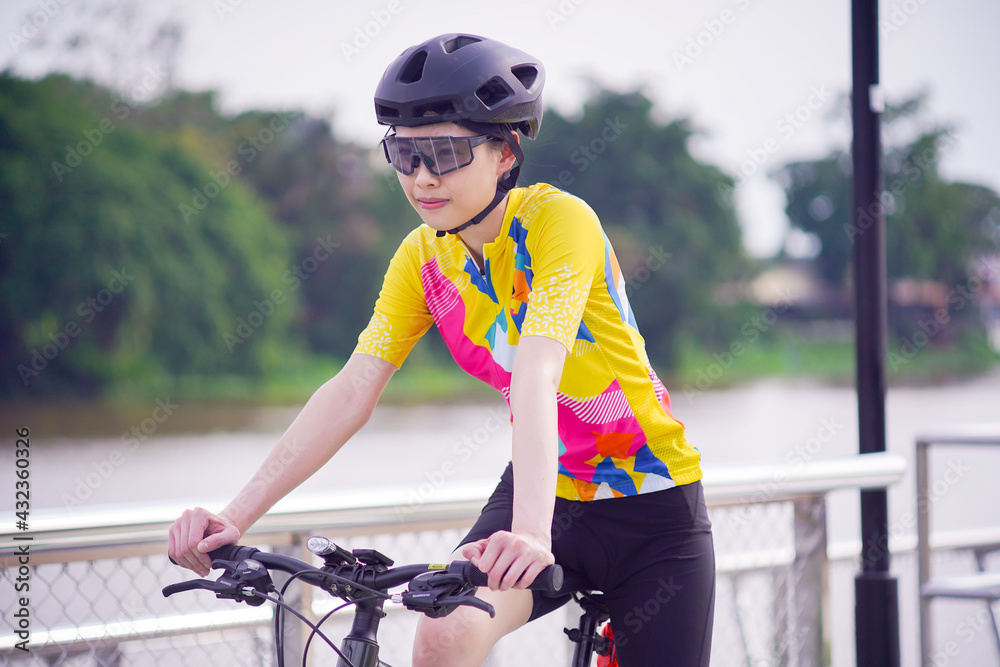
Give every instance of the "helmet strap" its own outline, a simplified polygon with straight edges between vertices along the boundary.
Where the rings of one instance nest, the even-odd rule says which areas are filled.
[[[479,224],[495,209],[511,189],[515,188],[524,156],[516,137],[512,140],[510,136],[514,132],[504,133],[504,138],[515,157],[515,163],[504,178],[498,181],[495,195],[490,203],[481,212],[465,223],[453,229],[435,232],[437,237],[442,237],[448,234],[456,234],[473,225]]]

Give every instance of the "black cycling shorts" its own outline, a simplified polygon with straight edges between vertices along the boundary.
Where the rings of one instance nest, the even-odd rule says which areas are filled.
[[[619,661],[622,667],[673,663],[687,667],[708,666],[713,622],[715,586],[715,562],[712,535],[701,482],[650,493],[588,502],[556,498],[552,530],[553,555],[571,580],[580,582],[583,589],[603,591],[609,608]],[[510,464],[474,526],[461,542],[460,546],[512,528],[513,470]],[[563,605],[571,599],[569,595],[552,598],[535,592],[531,621]]]

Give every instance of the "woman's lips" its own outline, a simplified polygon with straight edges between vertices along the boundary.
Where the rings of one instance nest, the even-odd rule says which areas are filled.
[[[448,201],[447,199],[418,199],[418,202],[424,210],[433,210],[438,209],[444,206]]]

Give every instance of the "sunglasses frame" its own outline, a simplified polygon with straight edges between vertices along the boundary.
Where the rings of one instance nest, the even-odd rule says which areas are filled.
[[[453,136],[446,135],[433,137],[429,136],[423,137],[399,137],[401,139],[412,141],[443,139],[449,139],[453,141],[468,141],[470,148],[470,160],[464,164],[439,172],[433,155],[429,161],[427,156],[421,152],[414,152],[412,157],[418,157],[431,174],[439,177],[470,165],[473,161],[475,155],[474,151],[475,147],[496,138],[491,135]],[[387,162],[397,171],[405,175],[412,175],[418,167],[413,166],[412,158],[409,174],[405,171],[391,159],[387,142],[398,137],[394,132],[390,129],[381,142]]]

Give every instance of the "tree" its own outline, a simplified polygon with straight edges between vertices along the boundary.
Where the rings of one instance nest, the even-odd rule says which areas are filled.
[[[149,133],[134,123],[142,112],[101,87],[56,75],[31,83],[3,73],[0,77],[0,231],[5,234],[0,245],[0,392],[8,395],[94,392],[127,383],[164,387],[172,375],[259,374],[274,368],[293,341],[288,328],[297,300],[282,280],[289,265],[286,242],[267,211],[252,192],[222,166],[186,148],[174,132]]]
[[[882,124],[886,147],[883,163],[883,193],[871,211],[859,211],[856,219],[852,210],[850,154],[838,149],[822,159],[786,164],[773,174],[786,191],[786,212],[792,225],[816,236],[822,245],[816,261],[820,276],[831,285],[846,288],[851,277],[853,244],[881,212],[885,217],[887,275],[900,289],[890,291],[888,315],[890,329],[905,344],[915,332],[931,330],[936,345],[952,340],[973,329],[981,343],[983,328],[972,299],[963,295],[970,281],[981,281],[980,266],[1000,248],[1000,198],[990,187],[946,180],[940,173],[940,157],[956,146],[956,140],[946,127],[928,123],[919,116],[926,98],[919,96],[888,108]],[[901,293],[919,283],[936,283],[936,288],[915,298],[893,298],[893,292]]]
[[[1000,198],[989,188],[980,185],[948,181],[940,175],[940,156],[955,147],[956,141],[946,127],[922,125],[917,117],[925,99],[918,97],[888,110],[884,122],[885,134],[889,139],[884,160],[883,193],[879,207],[885,214],[887,270],[890,277],[935,280],[952,287],[967,278],[969,265],[979,255],[997,251],[997,238],[988,222],[1000,205]],[[822,244],[817,263],[822,277],[832,284],[843,285],[848,277],[854,240],[864,232],[872,211],[857,224],[851,208],[851,156],[843,150],[835,150],[822,159],[785,164],[773,175],[786,191],[786,213],[792,225],[817,236]],[[919,127],[915,138],[892,141],[907,124]]]

